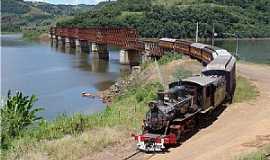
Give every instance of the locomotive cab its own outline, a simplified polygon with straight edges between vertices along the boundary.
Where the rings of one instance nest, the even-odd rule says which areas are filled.
[[[197,100],[197,104],[201,109],[201,113],[205,113],[210,110],[211,110],[220,105],[225,97],[225,92],[226,82],[223,76],[194,76],[183,80],[182,83],[183,84],[195,87],[196,89],[197,87],[197,96],[196,94]]]

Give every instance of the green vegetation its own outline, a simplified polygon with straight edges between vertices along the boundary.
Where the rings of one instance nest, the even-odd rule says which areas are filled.
[[[70,143],[81,138],[85,139],[85,132],[94,132],[90,129],[99,130],[107,129],[106,135],[99,131],[100,135],[90,134],[91,139],[96,139],[93,142],[88,139],[80,145],[86,145],[92,151],[94,151],[93,147],[94,145],[96,149],[99,144],[104,144],[98,147],[106,146],[113,143],[120,142],[120,139],[113,138],[109,133],[113,132],[116,137],[116,129],[109,130],[108,128],[118,128],[124,126],[126,131],[140,131],[141,123],[147,109],[146,103],[155,98],[157,90],[161,88],[160,83],[149,83],[147,84],[139,85],[135,84],[126,89],[123,95],[116,97],[112,104],[104,111],[93,115],[87,115],[77,114],[71,117],[68,117],[64,115],[58,117],[54,120],[50,122],[43,120],[37,125],[25,130],[23,130],[17,135],[13,137],[14,139],[10,140],[9,143],[12,147],[11,149],[7,150],[2,154],[2,158],[6,158],[8,159],[14,156],[23,156],[30,149],[38,148],[42,151],[47,151],[55,157],[60,153],[55,151],[51,148],[57,148],[56,144],[47,144],[39,143],[45,140],[54,140],[59,139],[59,143]],[[64,139],[66,135],[72,135],[75,136],[68,140]],[[10,117],[1,116],[4,117],[8,120]]]
[[[41,117],[36,116],[37,113],[43,109],[41,108],[35,108],[34,109],[33,104],[37,99],[33,94],[31,97],[25,96],[20,92],[17,92],[15,96],[12,96],[10,91],[9,90],[6,103],[2,106],[1,107],[1,149],[6,149],[11,146],[10,145],[11,142],[13,138],[18,137],[21,132],[36,121],[41,119]]]
[[[252,85],[250,81],[245,78],[241,76],[237,76],[237,80],[235,93],[234,100],[232,101],[237,102],[243,102],[247,100],[251,100],[256,98],[259,93],[257,89],[256,90],[256,86]]]
[[[260,151],[259,151],[252,153],[244,156],[244,157],[239,158],[239,160],[266,160],[266,158],[264,154]]]
[[[199,22],[199,36],[203,38],[210,38],[212,34],[212,26],[215,25],[215,31],[221,39],[229,36],[223,33],[236,33],[241,37],[270,37],[270,2],[267,0],[225,0],[165,0],[119,0],[115,2],[108,3],[96,10],[93,10],[76,15],[73,19],[57,23],[58,26],[76,26],[80,27],[99,26],[124,26],[133,27],[137,29],[142,37],[160,37],[183,38],[194,38],[195,36],[196,22]]]
[[[26,30],[24,31],[23,32],[23,38],[27,40],[38,40],[40,35],[46,31],[40,30],[32,30],[28,31]]]
[[[173,52],[166,52],[164,56],[163,56],[158,60],[158,64],[163,65],[168,63],[174,60],[182,59],[182,54],[180,54],[175,52],[171,53]]]
[[[238,158],[236,159],[241,160],[267,160],[266,154],[267,155],[269,155],[270,153],[270,145],[268,145],[270,144],[266,145],[261,149],[255,152],[250,153],[246,155],[241,156]]]
[[[93,6],[87,5],[80,5],[76,6],[68,5],[55,5],[46,3],[38,2],[32,2],[20,0],[2,0],[1,3],[1,31],[4,32],[20,32],[26,28],[37,28],[47,26],[47,28],[52,25],[54,25],[56,20],[60,17],[67,16],[73,16],[79,12],[87,11],[93,8]]]

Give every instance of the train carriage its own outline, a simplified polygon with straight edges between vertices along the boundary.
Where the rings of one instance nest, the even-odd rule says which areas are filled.
[[[224,76],[226,80],[226,100],[230,102],[231,104],[234,94],[234,93],[236,86],[236,77],[235,73],[236,67],[236,59],[231,55],[220,55],[218,56],[204,68],[203,67],[202,73],[207,76],[214,75],[220,76]]]
[[[208,47],[204,47],[206,48],[202,48],[202,61],[207,64],[213,60],[213,54],[216,52]]]
[[[208,47],[208,45],[200,43],[192,43],[190,46],[190,56],[193,58],[195,58],[201,61],[202,59],[202,49],[206,47],[207,45]]]
[[[188,55],[190,54],[190,46],[192,43],[192,42],[180,40],[176,40],[174,46],[174,51],[176,52],[180,52],[185,54]]]
[[[161,38],[159,41],[159,47],[163,49],[163,51],[173,51],[175,42],[176,42],[176,39],[166,38]]]

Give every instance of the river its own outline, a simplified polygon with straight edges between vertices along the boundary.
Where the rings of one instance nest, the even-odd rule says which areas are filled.
[[[108,88],[121,74],[120,70],[126,67],[119,64],[119,49],[109,48],[110,60],[106,61],[92,58],[91,54],[70,52],[66,53],[58,49],[50,47],[50,44],[42,43],[27,42],[21,39],[21,34],[14,35],[1,35],[1,62],[2,70],[1,95],[5,97],[9,89],[13,91],[21,91],[26,95],[35,94],[38,98],[36,105],[44,108],[45,109],[41,114],[47,119],[53,119],[58,115],[64,113],[68,115],[74,113],[79,112],[89,114],[104,110],[105,106],[99,99],[93,99],[85,97],[81,97],[80,93],[84,91],[94,93]]]
[[[240,60],[246,61],[263,64],[267,64],[270,65],[270,39],[267,39],[263,40],[239,40],[238,54],[240,58]],[[221,48],[223,48],[231,52],[231,53],[235,53],[236,45],[236,40],[220,40],[215,42],[215,45]]]
[[[13,35],[1,35],[1,64],[2,68],[1,83],[1,95],[5,96],[10,88],[13,92],[17,90],[21,91],[27,95],[35,94],[39,99],[36,104],[36,105],[44,108],[45,109],[41,114],[47,119],[53,119],[58,115],[64,113],[68,115],[79,112],[81,113],[90,114],[104,110],[105,106],[99,99],[93,99],[85,97],[81,97],[80,93],[85,91],[94,93],[108,88],[114,81],[122,75],[120,71],[126,67],[119,64],[119,49],[115,48],[109,48],[110,59],[107,61],[92,58],[91,54],[81,53],[76,53],[75,51],[67,52],[51,47],[50,44],[29,42],[22,40],[20,34]],[[252,62],[270,64],[270,40],[241,40],[239,43],[239,54],[241,59]],[[216,45],[230,51],[234,51],[236,42],[232,40],[233,41],[216,41]]]

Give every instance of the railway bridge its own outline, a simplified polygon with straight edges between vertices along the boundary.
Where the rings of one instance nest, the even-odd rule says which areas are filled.
[[[60,27],[50,28],[50,32],[51,38],[53,43],[57,45],[61,45],[67,48],[77,48],[82,50],[86,50],[87,52],[91,51],[96,58],[104,59],[108,59],[109,55],[107,45],[112,45],[117,46],[121,48],[120,55],[120,64],[129,64],[134,65],[138,64],[141,60],[142,53],[144,50],[144,43],[139,41],[138,34],[136,30],[131,28],[118,28],[104,27],[82,28],[78,28],[66,27],[64,28]]]
[[[110,27],[93,27],[89,28],[67,27],[54,27],[50,29],[50,34],[52,42],[55,46],[61,45],[67,48],[77,48],[83,50],[87,50],[88,54],[91,50],[93,56],[102,59],[108,59],[109,55],[107,45],[112,45],[117,46],[121,48],[120,53],[120,63],[123,64],[136,65],[145,60],[154,57],[160,57],[168,51],[173,51],[183,53],[191,57],[197,59],[205,64],[209,63],[214,57],[216,53],[215,49],[211,48],[211,46],[199,43],[194,43],[187,41],[166,38],[156,39],[149,39],[139,38],[139,34],[136,30],[132,28]]]

